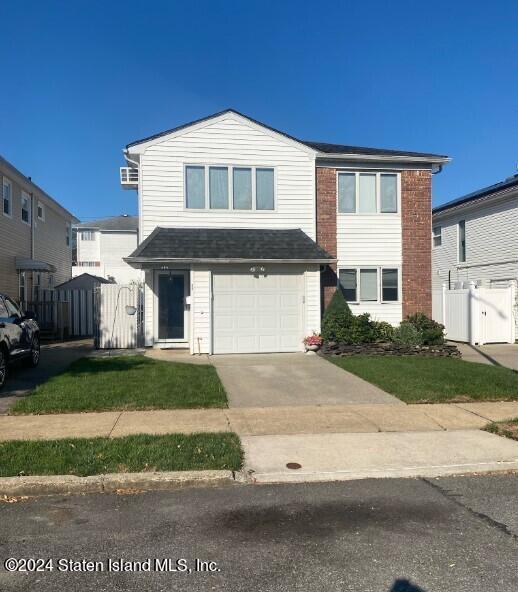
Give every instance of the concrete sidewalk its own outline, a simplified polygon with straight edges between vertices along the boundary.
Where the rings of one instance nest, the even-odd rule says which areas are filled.
[[[0,416],[0,440],[35,439],[50,439],[72,437],[118,437],[140,433],[154,434],[233,431],[242,436],[292,435],[346,433],[405,432],[435,432],[457,430],[481,429],[491,421],[499,421],[518,417],[518,402],[493,403],[439,404],[433,405],[351,405],[213,409],[134,411],[70,414],[12,416]]]

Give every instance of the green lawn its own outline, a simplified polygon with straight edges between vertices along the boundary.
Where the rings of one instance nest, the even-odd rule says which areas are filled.
[[[148,435],[136,435],[119,438],[65,439],[41,441],[14,441],[0,442],[0,477],[23,475],[73,475],[84,476],[107,473],[192,470],[239,470],[243,462],[243,454],[238,436],[232,433],[199,433],[190,435],[176,434],[156,436]]]
[[[140,355],[129,355],[101,358],[83,358],[71,364],[67,370],[37,387],[30,395],[19,400],[9,411],[13,414],[38,414],[117,410],[184,408],[206,408],[227,407],[226,393],[214,367],[209,365],[170,362],[154,360]]]
[[[459,359],[409,356],[405,357],[385,357],[353,356],[349,357],[327,356],[329,361],[358,376],[378,386],[385,391],[408,403],[428,403],[513,400],[518,399],[518,372],[505,368],[463,361]]]

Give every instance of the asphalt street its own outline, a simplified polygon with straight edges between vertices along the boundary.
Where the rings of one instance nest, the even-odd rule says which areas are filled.
[[[269,591],[442,592],[484,591],[515,592],[518,588],[518,475],[502,475],[419,479],[384,479],[322,484],[263,486],[236,485],[217,489],[198,489],[164,492],[47,497],[12,504],[0,503],[0,591],[143,591],[196,590]],[[38,573],[8,573],[2,565],[7,558],[46,560]],[[123,563],[124,568],[151,569],[137,573],[112,571],[121,568],[121,560],[140,563]],[[95,572],[75,572],[63,570],[87,569],[88,564]],[[170,567],[163,559],[172,559]],[[179,571],[158,571],[171,568]]]

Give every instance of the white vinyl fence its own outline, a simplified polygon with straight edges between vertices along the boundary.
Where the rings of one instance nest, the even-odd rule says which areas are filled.
[[[136,283],[127,285],[113,284],[101,284],[95,291],[95,318],[96,316],[94,339],[95,347],[102,349],[125,348],[131,349],[142,346],[143,312],[143,286]]]
[[[516,311],[516,288],[514,282],[506,286],[490,288],[479,287],[473,282],[459,285],[456,289],[448,289],[444,285],[442,290],[433,291],[432,306],[432,315],[435,320],[442,323],[445,327],[446,336],[449,340],[481,345],[487,343],[514,343],[516,335],[515,315]]]

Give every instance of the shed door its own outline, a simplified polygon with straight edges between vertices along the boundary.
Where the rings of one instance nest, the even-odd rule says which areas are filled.
[[[213,353],[259,353],[300,351],[302,347],[303,331],[303,275],[299,273],[265,274],[238,273],[213,273]]]

